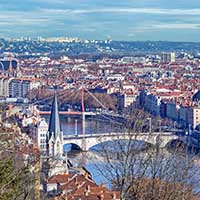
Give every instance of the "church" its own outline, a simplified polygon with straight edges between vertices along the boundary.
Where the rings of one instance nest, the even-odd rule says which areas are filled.
[[[54,159],[58,159],[62,158],[63,154],[63,133],[61,129],[58,106],[57,98],[57,94],[55,92],[54,97],[51,112],[51,113],[48,130],[47,135],[47,156]]]

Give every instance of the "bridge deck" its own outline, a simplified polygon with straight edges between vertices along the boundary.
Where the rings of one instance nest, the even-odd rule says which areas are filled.
[[[172,140],[177,139],[178,136],[177,136],[172,133],[166,132],[163,132],[159,133],[112,133],[98,134],[70,135],[65,135],[63,139],[64,139],[63,144],[74,144],[84,151],[87,151],[92,147],[100,143],[117,140],[134,140],[143,141],[147,143],[155,145],[156,144],[159,142],[161,148],[165,147],[165,146],[168,142]]]
[[[62,115],[83,115],[83,112],[75,111],[60,111],[59,114]],[[39,114],[42,115],[49,115],[52,113],[49,111],[39,111]],[[91,115],[89,116],[93,115],[96,115],[96,113],[90,112],[84,112],[84,115]]]
[[[103,137],[122,136],[137,136],[135,137],[145,136],[149,137],[154,136],[173,136],[175,135],[169,132],[165,132],[159,133],[160,132],[156,132],[154,133],[149,134],[151,133],[111,133],[95,134],[88,134],[74,135],[76,134],[70,135],[64,135],[63,139],[66,140],[70,139],[74,139],[77,138],[75,139],[88,138],[94,138]]]

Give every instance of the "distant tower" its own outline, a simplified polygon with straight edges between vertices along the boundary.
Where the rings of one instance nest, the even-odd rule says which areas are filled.
[[[63,133],[61,129],[61,126],[60,121],[58,108],[57,97],[56,93],[55,93],[52,105],[50,120],[49,124],[47,140],[47,152],[49,157],[56,158],[61,158],[63,154]]]
[[[171,63],[176,61],[176,54],[174,52],[171,52],[167,53],[162,53],[161,56],[161,63],[162,63],[166,64]]]
[[[12,61],[10,58],[9,69],[9,75],[12,75],[13,74],[13,70]]]
[[[17,77],[21,77],[21,73],[18,61],[17,64],[15,76]]]

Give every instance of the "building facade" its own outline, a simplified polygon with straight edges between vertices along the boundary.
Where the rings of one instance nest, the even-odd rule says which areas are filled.
[[[155,116],[160,116],[160,110],[161,98],[158,96],[151,94],[149,94],[145,96],[144,110],[150,113]]]
[[[177,106],[175,102],[171,101],[170,101],[166,103],[166,117],[174,121],[178,121],[179,117],[179,106]]]
[[[47,150],[47,139],[48,125],[45,120],[46,119],[43,119],[38,123],[37,128],[37,142],[38,148],[40,151],[41,152],[45,153]]]
[[[188,107],[187,118],[187,123],[189,124],[194,128],[196,128],[199,124],[200,126],[200,107],[190,107],[189,109]]]
[[[29,93],[30,89],[30,82],[32,81],[28,80],[15,79],[11,79],[9,85],[9,97],[24,97]]]
[[[0,80],[0,96],[7,97],[14,97],[12,98],[22,97],[24,98],[29,93],[30,89],[31,80],[27,79],[14,78],[6,77],[1,77]]]
[[[7,97],[9,96],[9,90],[10,78],[6,77],[2,77],[0,80],[0,96]]]
[[[162,53],[161,56],[161,63],[168,63],[175,62],[176,58],[176,56],[174,52],[169,52],[167,53]]]

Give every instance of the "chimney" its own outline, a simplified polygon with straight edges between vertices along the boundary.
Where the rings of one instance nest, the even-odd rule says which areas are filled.
[[[112,200],[116,200],[116,194],[115,191],[112,195]]]
[[[91,188],[90,185],[88,185],[85,187],[85,192],[86,190],[89,194],[91,192]]]
[[[102,188],[106,188],[106,186],[105,182],[102,182],[101,186]]]
[[[104,191],[102,190],[101,189],[100,200],[104,200]]]
[[[88,196],[88,192],[87,189],[84,193],[85,196]]]
[[[89,194],[91,190],[90,191],[90,186],[88,184],[85,189],[85,196],[89,196],[87,195]]]
[[[88,173],[86,172],[84,175],[87,180],[89,177]]]
[[[102,190],[101,189],[100,200],[104,200],[104,191]]]
[[[75,179],[75,183],[77,186],[78,182],[78,177],[76,175]]]

